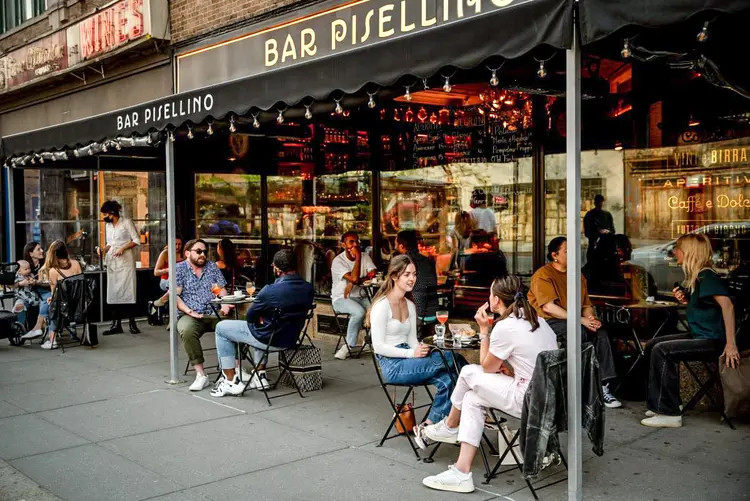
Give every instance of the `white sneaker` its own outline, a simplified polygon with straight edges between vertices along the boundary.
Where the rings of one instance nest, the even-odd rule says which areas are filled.
[[[608,408],[618,408],[622,407],[621,402],[614,397],[610,392],[608,384],[602,386],[603,392],[604,405]]]
[[[247,383],[252,380],[252,373],[248,372],[247,373],[244,369],[240,369],[241,373],[241,378],[242,382],[246,384]]]
[[[340,360],[344,360],[350,357],[350,352],[348,347],[345,343],[336,353],[334,356],[335,358]]]
[[[43,330],[41,329],[35,329],[37,330],[32,330],[21,336],[21,339],[28,340],[37,338],[42,336],[43,334]]]
[[[413,428],[414,440],[417,446],[422,450],[426,450],[428,445],[425,441],[424,432],[425,425],[426,424],[422,423],[417,425]]]
[[[269,389],[270,385],[267,379],[266,372],[264,371],[258,371],[258,373],[251,376],[248,373],[249,388],[259,390],[264,389]]]
[[[655,412],[650,410],[648,410],[645,412],[645,416],[648,417],[653,417],[659,415]],[[683,410],[683,405],[679,405],[680,412],[681,411]]]
[[[648,427],[657,428],[678,428],[682,426],[682,416],[670,416],[657,414],[653,416],[642,420],[641,424]]]
[[[41,345],[41,348],[47,350],[57,349],[58,348],[58,344],[56,340],[53,343],[48,340]]]
[[[447,426],[445,418],[437,423],[425,426],[423,432],[426,437],[433,441],[446,443],[450,444],[454,444],[458,443],[458,428],[452,430]]]
[[[209,394],[213,397],[222,397],[226,395],[232,395],[237,396],[242,394],[246,383],[241,383],[236,374],[233,381],[229,381],[226,377],[221,378],[215,387]]]
[[[446,471],[435,476],[427,477],[423,479],[423,485],[433,489],[461,493],[470,493],[475,490],[472,473],[463,473],[457,470],[454,465],[450,465]]]
[[[209,386],[209,379],[207,375],[197,374],[194,383],[191,384],[189,388],[190,391],[200,391]]]

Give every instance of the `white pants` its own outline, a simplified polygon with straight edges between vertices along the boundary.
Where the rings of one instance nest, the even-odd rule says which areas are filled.
[[[517,381],[512,377],[502,374],[493,374],[485,373],[480,365],[467,365],[462,369],[455,389],[451,397],[451,402],[461,413],[458,437],[459,442],[464,442],[479,448],[485,421],[485,408],[492,407],[517,418],[521,418],[522,402],[528,383]]]

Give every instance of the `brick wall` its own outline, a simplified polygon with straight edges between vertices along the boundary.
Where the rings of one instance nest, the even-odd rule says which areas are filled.
[[[172,43],[180,43],[218,29],[235,24],[296,4],[311,3],[310,1],[301,0],[171,0],[170,5],[170,10],[172,25]]]

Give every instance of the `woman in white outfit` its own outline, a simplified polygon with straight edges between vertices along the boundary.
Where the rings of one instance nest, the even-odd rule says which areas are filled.
[[[475,317],[480,329],[480,365],[470,365],[463,368],[451,397],[452,407],[447,418],[433,425],[424,428],[423,435],[434,441],[461,444],[459,457],[455,465],[451,465],[447,471],[424,479],[423,484],[433,489],[466,493],[474,491],[471,467],[482,437],[485,419],[485,408],[492,407],[517,418],[521,417],[523,401],[533,373],[539,352],[557,349],[556,336],[544,319],[538,318],[535,311],[529,304],[524,293],[521,280],[513,275],[502,279],[496,279],[492,284],[489,299],[477,312]],[[487,311],[488,307],[500,316],[489,337],[490,318]]]
[[[101,207],[100,211],[106,224],[105,228],[106,236],[106,246],[102,248],[97,248],[99,255],[103,257],[107,268],[107,303],[111,308],[113,319],[111,327],[102,334],[107,335],[122,333],[121,320],[124,316],[129,317],[129,329],[132,334],[140,333],[135,321],[133,309],[136,302],[136,261],[137,247],[140,243],[140,236],[133,222],[129,219],[121,217],[122,206],[117,201],[106,201]]]

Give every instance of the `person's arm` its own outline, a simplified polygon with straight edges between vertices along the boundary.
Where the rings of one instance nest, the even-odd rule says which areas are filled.
[[[724,322],[726,337],[726,345],[723,353],[725,357],[726,366],[734,368],[739,365],[740,358],[736,342],[735,319],[735,313],[733,304],[731,300],[728,296],[718,295],[712,298],[720,305]]]
[[[196,312],[186,305],[180,296],[178,294],[177,299],[177,309],[185,314],[199,319],[203,317],[203,314]]]
[[[408,310],[409,314],[410,328],[407,344],[412,348],[416,348],[420,345],[417,334],[417,313],[416,306],[412,301],[407,300]]]
[[[415,348],[404,349],[389,345],[385,342],[386,332],[386,326],[390,312],[387,298],[382,298],[371,308],[370,315],[370,322],[371,326],[370,330],[373,349],[376,354],[392,358],[415,358]]]
[[[567,311],[553,301],[541,305],[541,308],[544,312],[554,318],[563,320],[567,319]]]
[[[362,260],[362,252],[357,246],[351,250],[355,257],[354,264],[352,271],[343,275],[344,279],[353,284],[357,284],[359,282],[361,270]]]
[[[168,250],[166,250],[161,252],[159,256],[155,265],[154,272],[154,276],[160,277],[160,276],[165,274],[169,272],[168,263]]]
[[[477,311],[474,317],[479,326],[480,350],[479,361],[484,372],[493,374],[499,372],[504,360],[498,358],[490,352],[490,324],[489,315],[487,311],[489,304],[485,302]]]

